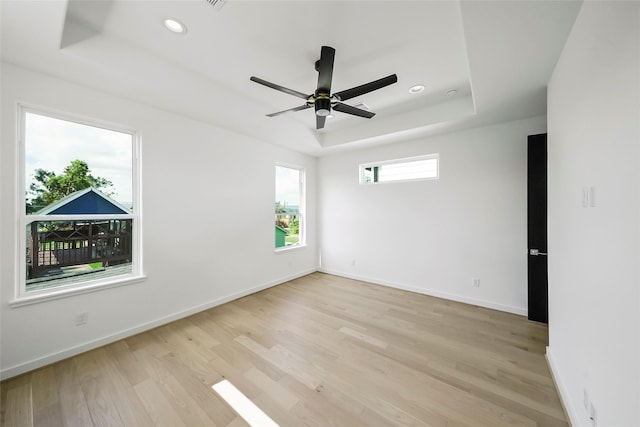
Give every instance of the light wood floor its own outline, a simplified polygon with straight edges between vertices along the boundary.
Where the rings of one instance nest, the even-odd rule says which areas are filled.
[[[328,275],[315,273],[9,380],[1,384],[2,426],[221,426],[242,426],[247,425],[210,387],[218,381],[228,379],[281,426],[568,426],[544,358],[548,329],[523,317]]]

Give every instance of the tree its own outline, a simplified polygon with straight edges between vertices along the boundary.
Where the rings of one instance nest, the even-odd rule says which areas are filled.
[[[284,205],[279,201],[276,201],[275,204],[275,213],[278,214],[282,214],[286,213],[286,209]]]
[[[286,214],[286,210],[284,206],[279,201],[275,201],[275,212],[276,216],[275,225],[283,229],[287,229],[288,225],[286,221],[284,221],[284,218]]]
[[[290,234],[295,235],[299,234],[299,220],[298,216],[294,216],[291,222],[289,230]]]
[[[72,160],[69,166],[65,167],[63,174],[57,175],[53,172],[39,168],[34,171],[34,180],[30,185],[27,196],[32,196],[26,202],[27,213],[33,213],[55,202],[72,193],[91,187],[99,189],[107,195],[113,194],[112,187],[112,182],[104,178],[91,175],[89,167],[85,160]]]

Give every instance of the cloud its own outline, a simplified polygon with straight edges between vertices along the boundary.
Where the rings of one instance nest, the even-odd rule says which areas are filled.
[[[276,166],[276,202],[280,202],[287,205],[300,206],[300,170],[281,166]]]
[[[39,115],[27,112],[25,123],[25,182],[27,189],[33,180],[33,174],[36,169],[41,168],[61,175],[65,167],[69,165],[71,161],[77,159],[85,161],[88,165],[92,175],[104,178],[112,182],[114,187],[114,199],[123,204],[131,203],[133,199],[132,194],[133,169],[132,164],[133,138],[131,134],[96,127]]]

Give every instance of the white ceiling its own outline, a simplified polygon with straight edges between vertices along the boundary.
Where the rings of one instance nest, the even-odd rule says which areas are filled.
[[[227,0],[222,8],[212,6],[205,0],[178,0],[28,1],[1,0],[1,54],[3,60],[220,126],[264,141],[314,155],[371,144],[389,143],[448,130],[546,114],[546,85],[580,7],[581,1],[307,1],[257,1]],[[264,115],[300,105],[305,101],[249,81],[252,75],[310,95],[316,88],[317,76],[314,66],[323,44],[336,48],[332,92],[343,90],[395,73],[399,76],[396,84],[348,101],[351,106],[364,101],[377,115],[370,120],[335,112],[324,129],[317,132],[312,108],[271,118]],[[187,35],[172,34],[163,27],[164,18],[175,17],[188,27]],[[410,95],[408,88],[418,83],[426,86],[422,93]],[[458,92],[453,96],[446,95],[451,88]]]

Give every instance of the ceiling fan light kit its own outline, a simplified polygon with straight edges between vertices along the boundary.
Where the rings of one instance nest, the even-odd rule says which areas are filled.
[[[324,128],[326,118],[331,115],[333,110],[348,114],[366,118],[371,118],[376,114],[341,102],[382,88],[397,82],[397,75],[393,74],[388,76],[365,84],[332,94],[331,90],[335,51],[332,47],[322,46],[320,59],[315,63],[315,67],[318,72],[318,82],[316,91],[309,95],[269,82],[254,76],[250,80],[271,88],[307,100],[304,105],[266,115],[272,117],[291,111],[299,111],[313,107],[316,115],[316,129]]]
[[[317,116],[324,117],[328,116],[331,112],[331,99],[328,95],[324,94],[320,94],[316,99],[314,103],[315,109],[315,113]]]

